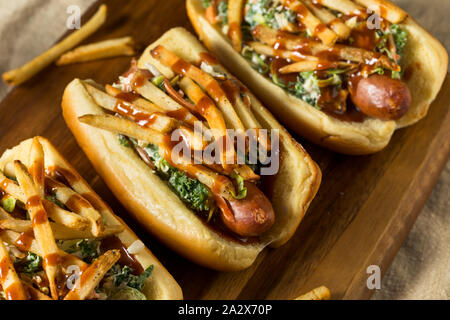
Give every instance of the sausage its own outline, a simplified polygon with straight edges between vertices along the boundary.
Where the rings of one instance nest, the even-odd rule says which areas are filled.
[[[384,120],[395,120],[399,119],[406,114],[410,107],[412,98],[409,88],[403,81],[392,78],[388,76],[376,74],[360,80],[351,88],[350,93],[353,103],[359,108],[361,112],[369,116]]]
[[[231,210],[232,214],[228,214],[222,210],[221,218],[223,222],[230,230],[239,235],[245,237],[258,236],[265,232],[272,226],[275,220],[275,215],[271,203],[263,193],[251,182],[245,182],[245,186],[247,189],[247,195],[244,199],[227,201],[227,205]]]

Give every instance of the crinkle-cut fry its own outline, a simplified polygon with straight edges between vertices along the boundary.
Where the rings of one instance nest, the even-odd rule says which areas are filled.
[[[20,279],[15,270],[14,266],[7,250],[5,246],[1,240],[0,242],[0,283],[7,300],[27,300],[27,296],[25,292]]]
[[[228,13],[227,11],[228,18],[229,32],[229,36],[235,49],[239,52],[241,52],[242,46],[242,35],[241,26],[243,18],[243,10],[244,0],[228,0]]]
[[[279,57],[285,59],[289,59],[293,61],[302,61],[306,60],[313,61],[317,61],[318,58],[311,56],[307,56],[300,53],[300,52],[281,49],[276,50],[272,47],[263,43],[255,41],[252,41],[247,43],[249,47],[251,47],[256,53],[272,57]]]
[[[324,23],[328,25],[338,36],[340,40],[344,40],[348,39],[351,33],[351,28],[346,25],[341,19],[337,17],[324,7],[320,6],[316,6],[312,0],[303,0],[308,9]]]
[[[235,110],[219,83],[210,75],[202,70],[180,58],[163,46],[160,45],[151,51],[151,55],[165,65],[170,67],[173,72],[190,78],[199,84],[215,101],[222,112],[228,128],[243,132],[244,131],[244,127]]]
[[[295,300],[329,300],[331,295],[329,290],[326,286],[322,286],[317,288],[316,288],[309,292],[296,298]]]
[[[120,258],[120,254],[119,250],[109,250],[102,255],[93,262],[88,268],[84,270],[75,286],[70,290],[64,298],[64,300],[83,300],[96,288],[107,272]]]
[[[162,143],[164,138],[164,135],[156,131],[149,128],[144,128],[132,121],[114,116],[110,115],[95,115],[87,114],[89,115],[84,115],[78,118],[82,123],[102,129],[116,133],[122,134],[136,139],[145,141],[152,144],[158,145]]]
[[[121,38],[113,39],[98,42],[78,47],[71,51],[65,53],[56,61],[56,65],[60,66],[74,63],[92,61],[107,58],[122,56],[132,56],[136,54],[132,37],[125,37]]]
[[[319,38],[324,44],[329,46],[334,44],[337,40],[337,35],[317,18],[303,3],[298,0],[284,0],[284,4],[288,7],[293,11],[297,13],[297,17],[300,22],[308,29],[309,33]]]
[[[119,225],[109,226],[105,226],[105,229],[102,234],[98,237],[94,236],[90,230],[83,231],[75,230],[62,225],[56,223],[50,222],[53,233],[56,240],[86,239],[90,239],[103,238],[117,234],[123,231],[125,229]],[[21,233],[25,233],[32,229],[32,225],[31,221],[27,220],[23,220],[11,218],[3,218],[0,222],[0,229],[9,230]]]
[[[163,113],[166,110],[162,108],[143,98],[139,95],[135,94],[132,95],[134,96],[130,99],[126,98],[131,94],[126,92],[125,92],[108,84],[105,87],[105,89],[108,94],[113,96],[117,98],[120,98],[126,101],[131,103],[140,109],[146,111],[150,113],[159,112]]]
[[[58,299],[58,293],[55,281],[55,279],[60,269],[59,260],[60,262],[59,250],[56,244],[47,216],[47,214],[32,179],[28,173],[27,168],[19,161],[15,159],[14,165],[16,176],[20,186],[27,199],[26,204],[29,215],[32,222],[34,235],[43,253],[43,266],[48,278],[52,299]]]
[[[65,52],[71,49],[80,43],[86,38],[95,32],[105,22],[107,14],[107,6],[103,4],[99,8],[93,17],[78,30],[69,35],[63,40],[46,51],[42,54],[19,68],[6,72],[2,75],[3,79],[7,84],[18,85],[29,79],[54,61]]]
[[[408,17],[408,13],[406,12],[390,1],[382,0],[354,0],[358,3],[366,7],[373,12],[379,14],[383,18],[394,24],[397,24],[402,22]]]
[[[332,47],[328,47],[319,42],[312,41],[299,36],[284,34],[282,40],[287,52],[296,51],[301,51],[302,48],[307,48],[310,54],[314,55],[319,54],[328,50],[335,56],[342,60],[346,61],[347,60],[360,63],[365,63],[366,61],[375,60],[376,65],[378,65],[390,70],[397,71],[401,71],[401,67],[384,55],[379,56],[374,52],[359,48],[342,45],[335,45]],[[281,36],[278,34],[276,30],[263,26],[258,26],[252,30],[252,34],[259,40],[266,44],[266,47],[273,46],[279,41]],[[263,47],[264,45],[260,43],[259,47]]]
[[[46,177],[45,180],[46,185],[50,188],[55,195],[58,200],[60,201],[68,208],[72,211],[86,218],[90,221],[90,229],[93,235],[99,237],[104,231],[104,226],[102,217],[100,213],[84,198],[79,194],[70,188],[63,184],[49,177]]]
[[[163,91],[150,82],[146,81],[138,86],[134,85],[136,77],[140,77],[140,72],[141,71],[137,70],[134,77],[131,82],[133,85],[133,90],[141,95],[148,100],[153,102],[164,109],[164,113],[169,116],[181,121],[185,122],[193,126],[199,119],[193,115],[190,111],[179,104],[175,101]]]
[[[26,291],[31,301],[32,300],[52,300],[51,298],[43,293],[39,290],[28,284],[27,282],[23,281],[22,280],[22,285]]]
[[[173,131],[179,125],[177,120],[160,113],[149,113],[139,109],[134,105],[121,99],[116,98],[86,83],[84,83],[85,88],[97,104],[103,108],[118,113],[123,116],[136,122],[140,125],[163,133],[167,133]]]
[[[350,0],[321,0],[320,3],[321,5],[338,12],[340,12],[348,16],[359,16],[363,18],[367,18],[367,14],[365,8],[357,4]]]
[[[75,213],[66,210],[61,208],[54,203],[45,199],[42,199],[42,203],[47,213],[48,217],[57,223],[61,224],[69,228],[79,230],[84,230],[90,225],[89,221],[85,218]],[[0,172],[0,188],[6,193],[10,195],[16,199],[26,204],[27,198],[23,193],[19,185],[16,184],[16,182],[7,178]]]
[[[45,194],[44,177],[45,173],[45,169],[44,150],[37,137],[34,137],[31,145],[30,156],[30,164],[29,171],[32,177],[37,190],[40,198],[44,198]]]

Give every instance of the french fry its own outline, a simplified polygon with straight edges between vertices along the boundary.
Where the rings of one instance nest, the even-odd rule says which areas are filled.
[[[276,50],[272,47],[257,41],[253,41],[247,43],[254,51],[260,54],[272,57],[279,57],[285,59],[289,59],[293,61],[302,61],[306,60],[313,61],[318,61],[318,57],[308,56],[304,55],[299,52],[280,49]]]
[[[350,0],[321,0],[321,5],[338,12],[340,12],[348,16],[359,16],[363,18],[367,18],[367,15],[364,8]]]
[[[287,65],[279,69],[279,72],[283,74],[294,73],[313,71],[320,70],[322,65],[323,65],[323,62],[311,61],[306,60],[304,61],[296,62],[292,64]],[[332,68],[337,68],[339,63],[336,62],[327,64],[327,69]]]
[[[31,177],[29,175],[27,169],[20,161],[16,160],[14,164],[17,179],[27,199],[26,204],[32,222],[34,234],[39,245],[43,253],[43,257],[44,261],[43,266],[48,278],[52,299],[58,299],[57,287],[56,286],[55,279],[60,269],[59,262],[60,257],[58,252],[59,250],[56,244],[47,216],[46,212]]]
[[[13,245],[24,251],[28,251],[38,255],[42,257],[43,256],[41,248],[39,246],[38,242],[33,238],[32,237],[26,247],[23,247],[20,243],[22,238],[21,234],[11,230],[5,229],[0,234],[0,239],[6,243],[10,245]]]
[[[194,102],[197,113],[204,117],[208,123],[210,128],[214,129],[213,133],[216,139],[219,139],[227,134],[226,132],[227,128],[222,113],[218,109],[214,103],[204,92],[191,78],[183,77],[179,83],[180,87],[193,102]]]
[[[62,225],[56,223],[50,222],[51,229],[56,240],[86,239],[103,238],[113,235],[117,234],[123,231],[123,227],[119,225],[110,226],[106,226],[102,234],[98,237],[92,234],[92,232],[88,230],[84,231],[75,230]],[[23,220],[10,218],[8,219],[4,218],[3,220],[0,220],[0,228],[6,230],[11,230],[20,233],[28,232],[32,227],[31,221],[27,220]]]
[[[321,286],[295,299],[296,300],[329,300],[331,295],[329,290],[326,286]]]
[[[215,24],[217,19],[216,18],[216,11],[214,6],[212,2],[211,4],[207,9],[206,7],[205,14],[207,19],[211,24]]]
[[[207,147],[208,143],[203,137],[203,135],[194,132],[190,127],[183,125],[182,125],[177,129],[179,134],[188,147],[193,150],[203,150]]]
[[[0,283],[2,287],[7,300],[27,300],[27,295],[23,288],[21,281],[16,272],[13,264],[10,258],[7,250],[5,246],[1,240],[0,242]]]
[[[228,128],[243,132],[244,131],[244,127],[242,123],[229,100],[227,98],[225,93],[218,82],[211,76],[207,73],[191,64],[188,63],[174,54],[163,46],[160,45],[151,51],[152,56],[165,65],[169,66],[174,72],[190,78],[199,84],[216,102],[222,112]]]
[[[136,122],[140,125],[163,133],[167,133],[172,131],[178,126],[178,121],[160,113],[153,113],[151,114],[141,110],[132,104],[123,100],[113,97],[102,91],[86,83],[84,83],[86,89],[97,104],[106,109],[115,112]]]
[[[64,300],[83,300],[96,288],[107,272],[120,258],[120,254],[119,250],[111,250],[108,251],[98,258],[82,273],[78,283],[70,290],[64,298]]]
[[[336,45],[331,48],[325,46],[321,43],[312,41],[295,35],[285,35],[283,42],[288,55],[293,53],[289,50],[295,51],[307,45],[309,52],[314,55],[330,50],[338,58],[345,61],[349,60],[354,62],[363,63],[367,61],[374,60],[377,66],[381,66],[387,69],[395,71],[400,71],[401,69],[399,65],[391,61],[387,56],[383,55],[379,56],[374,52],[354,47],[351,47],[343,45]],[[280,39],[278,38],[277,31],[264,26],[258,26],[251,32],[255,37],[266,44],[266,50],[277,43]],[[259,44],[258,47],[264,47],[264,44]]]
[[[329,46],[334,44],[337,40],[337,35],[317,18],[307,7],[297,0],[284,0],[284,5],[288,7],[293,11],[297,13],[297,17],[300,22],[305,25],[309,32],[311,34],[318,37],[325,45]]]
[[[0,206],[0,219],[12,219],[12,216],[8,213],[2,208]]]
[[[249,106],[245,105],[241,97],[241,91],[239,85],[233,80],[227,79],[229,80],[224,81],[223,85],[226,85],[234,89],[229,91],[234,93],[233,99],[234,101],[234,107],[246,130],[251,129],[261,128],[261,125],[253,113],[250,109],[251,105]]]
[[[42,198],[42,203],[46,211],[49,218],[58,223],[70,228],[78,230],[82,230],[86,229],[89,225],[89,221],[85,218],[78,215],[72,212],[65,210],[61,208],[57,205],[52,202]],[[5,192],[13,197],[18,200],[26,204],[27,199],[18,185],[14,181],[7,178],[0,172],[0,188]]]
[[[30,153],[30,166],[29,171],[32,177],[40,198],[44,198],[45,197],[44,174],[45,176],[44,167],[45,164],[44,159],[44,151],[37,137],[35,137],[32,142]]]
[[[255,181],[260,179],[260,176],[254,173],[252,169],[249,166],[245,165],[240,165],[233,170],[238,174],[246,181]]]
[[[232,42],[235,49],[239,52],[241,52],[242,46],[242,34],[241,27],[243,16],[243,10],[244,0],[228,0],[228,10],[227,14],[228,16],[229,32],[229,36]]]
[[[117,117],[110,115],[89,115],[80,116],[79,119],[82,123],[102,129],[113,132],[122,134],[136,139],[145,141],[149,143],[158,145],[162,143],[164,138],[164,135],[156,131],[149,128],[144,128],[140,126],[133,121]]]
[[[370,10],[378,14],[385,19],[394,24],[397,24],[402,22],[408,17],[408,13],[389,1],[383,0],[356,0],[356,2],[366,7]]]
[[[185,108],[180,105],[176,102],[169,96],[150,82],[146,81],[141,85],[137,86],[133,85],[133,90],[134,90],[145,98],[164,108],[164,112],[169,116],[188,123],[193,126],[199,119],[196,117]],[[135,76],[131,82],[131,83],[135,83],[135,79],[141,75],[139,70],[135,72]]]
[[[180,170],[197,179],[209,188],[212,192],[221,196],[229,200],[233,200],[232,195],[235,189],[233,183],[226,177],[218,174],[214,172],[202,165],[193,164],[191,159],[187,158],[182,155],[181,156],[174,153],[170,150],[170,146],[166,146],[164,143],[159,146],[159,154],[165,158],[171,165]],[[171,155],[169,160],[166,155]]]
[[[130,37],[122,37],[124,38],[112,39],[94,43],[79,47],[62,55],[56,62],[56,65],[60,66],[64,65],[101,59],[122,56],[132,56],[136,54],[134,47],[134,40]]]
[[[211,129],[216,141],[224,141],[224,139],[229,139],[225,122],[223,116],[214,103],[196,83],[191,78],[183,77],[179,84],[181,88],[196,105],[197,110],[207,121]],[[230,171],[233,168],[227,163],[227,159],[234,159],[235,155],[234,148],[221,148],[221,158],[222,166],[226,171]]]
[[[100,236],[104,230],[104,226],[101,214],[97,210],[93,208],[91,204],[79,194],[70,188],[59,182],[49,177],[46,177],[45,180],[46,185],[50,188],[55,195],[57,199],[63,203],[67,207],[72,211],[86,218],[90,221],[90,230],[94,236]]]
[[[43,293],[39,290],[36,289],[24,281],[22,281],[22,285],[27,292],[30,297],[30,300],[52,300],[51,298]]]
[[[139,96],[139,95],[133,96],[133,98],[128,100],[124,99],[124,95],[126,97],[129,93],[121,91],[121,90],[112,86],[108,84],[105,87],[105,89],[108,94],[113,96],[117,98],[121,98],[128,102],[132,103],[134,105],[138,108],[145,111],[150,113],[159,112],[163,113],[164,109]]]
[[[313,0],[303,0],[308,9],[324,23],[328,25],[338,36],[340,40],[344,40],[348,39],[351,33],[351,29],[340,19],[338,18],[325,8],[314,5]]]
[[[183,98],[180,93],[176,91],[170,83],[170,81],[166,78],[164,78],[164,86],[166,90],[170,97],[174,99],[175,101],[189,110],[194,113],[197,112],[197,111],[194,105],[188,101]]]
[[[3,80],[10,85],[19,85],[32,77],[54,61],[65,52],[71,49],[80,43],[86,38],[92,34],[102,26],[106,19],[107,13],[107,5],[101,5],[95,15],[85,24],[78,30],[72,33],[59,43],[24,65],[16,69],[7,72],[2,75]]]

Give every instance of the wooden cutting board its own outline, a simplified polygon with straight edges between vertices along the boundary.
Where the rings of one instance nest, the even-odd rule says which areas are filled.
[[[112,83],[129,65],[129,58],[115,58],[106,60],[63,67],[50,66],[28,82],[14,89],[0,104],[0,151],[15,145],[24,139],[39,135],[49,138],[94,188],[131,227],[165,265],[182,287],[186,299],[291,299],[320,285],[329,286],[334,299],[367,299],[374,293],[365,286],[368,276],[366,270],[369,265],[379,265],[383,274],[386,271],[423,207],[449,156],[450,148],[450,78],[448,77],[441,92],[426,118],[414,126],[396,132],[390,144],[384,151],[371,156],[355,157],[339,155],[312,145],[297,137],[323,171],[323,181],[319,192],[294,237],[280,249],[266,249],[249,270],[233,273],[222,273],[202,268],[174,254],[141,228],[122,207],[95,172],[64,123],[61,113],[60,102],[64,88],[74,78],[91,78],[100,83]],[[106,2],[108,6],[107,24],[85,43],[129,35],[134,37],[144,48],[171,27],[182,26],[192,30],[186,15],[183,0],[136,0],[132,1],[112,0]],[[98,3],[89,9],[84,18],[91,16],[98,7]]]

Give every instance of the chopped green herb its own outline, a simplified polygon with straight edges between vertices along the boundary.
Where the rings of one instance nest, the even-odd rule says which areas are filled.
[[[127,137],[121,134],[117,134],[120,145],[124,146],[125,147],[131,147],[130,144],[130,143]]]
[[[394,37],[394,41],[396,46],[397,52],[400,55],[402,55],[404,47],[406,46],[407,42],[408,32],[400,27],[400,26],[396,24],[392,24],[390,27],[390,31]]]
[[[227,25],[228,23],[228,5],[227,1],[221,1],[218,6],[218,15],[220,18],[222,22],[222,25]]]
[[[182,200],[191,208],[197,211],[206,211],[210,210],[211,202],[211,194],[207,187],[197,180],[189,178],[187,175],[173,167],[164,159],[160,155],[158,151],[158,147],[153,145],[148,145],[144,149],[152,160],[153,160],[160,176],[167,181],[171,187],[180,198]]]
[[[8,212],[10,213],[13,212],[16,206],[16,199],[9,195],[5,195],[1,200],[1,204],[3,208],[4,209]]]
[[[265,62],[265,58],[264,56],[257,53],[251,48],[247,46],[244,46],[242,53],[242,54],[250,63],[253,69],[264,75],[268,73],[269,71],[269,67],[267,63]]]
[[[163,84],[164,80],[164,76],[162,75],[155,77],[152,79],[152,83],[156,86],[159,87]]]
[[[247,195],[247,189],[244,185],[244,181],[243,177],[238,174],[234,172],[232,172],[231,177],[232,178],[236,180],[237,194],[232,194],[232,196],[236,199],[240,200],[245,198]]]
[[[132,275],[133,269],[127,266],[120,267],[116,263],[111,270],[114,275],[114,286],[116,287],[123,286],[127,286],[141,291],[144,286],[145,281],[152,273],[154,266],[152,265],[150,266],[143,272],[138,276]]]
[[[16,261],[14,266],[16,270],[20,273],[34,274],[35,273],[42,270],[42,258],[34,253],[28,252],[26,257],[23,259]]]
[[[212,0],[202,0],[202,5],[204,9],[205,7],[205,9],[211,6]]]
[[[71,240],[60,242],[61,247],[62,246],[63,250],[80,258],[85,262],[90,263],[97,258],[100,254],[100,241],[94,240],[88,240],[85,239],[81,240]]]

